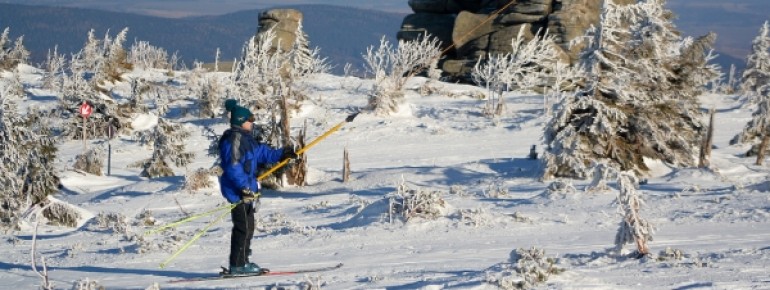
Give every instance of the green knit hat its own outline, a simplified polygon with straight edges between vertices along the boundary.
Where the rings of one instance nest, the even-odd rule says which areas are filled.
[[[230,121],[231,125],[240,126],[247,121],[254,121],[252,112],[248,109],[240,106],[235,105],[237,106],[234,106],[231,112]]]

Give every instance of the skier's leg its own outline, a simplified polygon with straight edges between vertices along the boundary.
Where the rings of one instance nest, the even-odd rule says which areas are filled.
[[[250,209],[248,209],[246,204],[240,203],[233,209],[231,213],[233,224],[231,239],[231,245],[229,261],[231,267],[243,267],[246,263],[246,256],[247,244],[250,240],[248,219]]]

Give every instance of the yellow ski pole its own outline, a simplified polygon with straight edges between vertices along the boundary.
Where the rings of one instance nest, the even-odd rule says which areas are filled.
[[[307,145],[296,152],[297,155],[301,155],[310,148],[318,143],[330,135],[338,130],[347,123],[352,122],[354,118],[358,115],[358,113],[354,113],[349,115],[346,119],[327,131],[323,134],[312,141]],[[267,177],[275,171],[284,166],[291,160],[287,158],[277,164],[259,176],[257,180],[261,180]]]

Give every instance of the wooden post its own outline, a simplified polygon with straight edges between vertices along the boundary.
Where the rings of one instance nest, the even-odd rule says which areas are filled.
[[[770,141],[770,132],[766,131],[763,137],[759,147],[758,149],[757,158],[755,165],[762,165],[764,159],[768,144]]]
[[[347,148],[344,148],[343,155],[343,162],[342,179],[343,183],[347,183],[349,181],[350,177],[350,169],[349,154]]]
[[[711,148],[713,143],[714,127],[714,122],[715,110],[713,107],[710,111],[710,119],[709,126],[707,130],[706,135],[701,147],[700,154],[699,167],[704,168],[710,166],[710,162]]]
[[[81,117],[83,118],[82,136],[83,140],[84,152],[87,151],[87,127],[87,117],[85,116]]]

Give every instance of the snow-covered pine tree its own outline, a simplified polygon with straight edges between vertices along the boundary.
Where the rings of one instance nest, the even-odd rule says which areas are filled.
[[[99,176],[103,176],[102,170],[104,167],[104,151],[100,148],[91,148],[81,154],[78,154],[75,158],[75,162],[72,167],[77,170]]]
[[[730,144],[747,143],[751,143],[752,147],[749,151],[750,155],[758,153],[762,150],[767,150],[767,148],[760,148],[760,140],[770,133],[770,25],[765,22],[758,36],[754,39],[751,53],[748,57],[747,66],[746,70],[744,71],[742,89],[744,94],[750,96],[752,103],[756,104],[757,108],[753,114],[752,119],[746,125],[742,131],[731,140]]]
[[[19,64],[26,64],[30,56],[30,52],[25,48],[23,41],[23,36],[19,36],[14,43],[13,49],[9,52],[8,57],[10,61],[14,64],[14,67]]]
[[[173,164],[178,167],[185,166],[191,162],[194,155],[192,152],[186,152],[185,143],[190,134],[181,124],[173,123],[163,118],[159,118],[156,126],[149,137],[153,146],[153,153],[151,158],[141,162],[142,171],[139,176],[151,178],[170,176],[175,175],[169,164]]]
[[[82,50],[80,52],[78,57],[73,59],[72,65],[74,69],[92,72],[96,71],[98,65],[104,61],[105,53],[102,49],[102,42],[96,38],[94,29],[90,29],[87,35],[87,39]]]
[[[644,203],[637,192],[639,182],[634,171],[625,171],[618,174],[618,183],[620,187],[618,198],[618,210],[622,217],[615,239],[615,251],[619,254],[625,244],[636,243],[637,249],[639,255],[646,255],[650,253],[647,243],[653,239],[652,235],[654,231],[653,225],[639,215],[640,209]]]
[[[290,52],[292,79],[301,79],[311,74],[326,73],[330,70],[330,66],[327,61],[327,58],[320,57],[320,49],[316,47],[312,49],[311,48],[307,35],[304,31],[302,22],[300,19],[298,27],[295,33],[295,41],[292,49]]]
[[[590,173],[590,166],[595,160],[621,170],[632,170],[642,175],[648,170],[644,158],[661,160],[676,166],[693,166],[703,127],[701,123],[697,97],[707,83],[717,75],[714,67],[708,64],[711,55],[704,52],[710,46],[713,39],[710,35],[695,40],[689,39],[682,40],[671,21],[673,14],[664,8],[665,0],[644,0],[634,4],[618,5],[610,1],[605,2],[599,26],[589,29],[585,38],[586,47],[580,57],[588,78],[584,86],[577,94],[565,96],[548,125],[544,136],[547,147],[544,157],[546,164],[543,178],[563,177],[586,178]]]
[[[755,104],[759,102],[767,96],[761,96],[762,89],[770,83],[770,24],[767,20],[760,29],[759,33],[752,42],[752,48],[750,53],[747,58],[746,68],[743,73],[742,78],[741,90],[744,95],[749,97],[751,102]]]
[[[280,88],[281,78],[281,74],[275,72],[281,71],[283,65],[288,59],[288,53],[280,50],[280,44],[278,49],[274,50],[271,46],[276,36],[275,32],[271,29],[250,38],[248,42],[244,45],[241,59],[234,66],[234,71],[232,75],[236,98],[240,101],[242,106],[249,108],[253,111],[261,109],[271,109],[275,107],[277,103],[277,88]],[[256,114],[259,116],[263,114]]]
[[[127,53],[123,46],[127,38],[128,28],[124,28],[121,32],[117,34],[114,40],[109,41],[108,35],[104,42],[105,48],[104,52],[106,57],[99,69],[94,77],[97,84],[104,82],[111,82],[120,81],[123,73],[132,68],[132,64],[128,63]]]
[[[5,28],[0,36],[0,70],[11,70],[21,63],[26,63],[31,53],[23,46],[23,36],[18,37],[11,47],[10,34],[10,28]]]
[[[16,228],[22,211],[34,204],[42,202],[49,195],[58,191],[59,179],[56,175],[53,164],[56,156],[56,149],[44,126],[45,122],[36,119],[40,113],[32,112],[25,118],[16,111],[17,107],[13,97],[6,96],[4,92],[0,92],[0,173],[0,184],[4,185],[0,187],[0,226]]]
[[[10,38],[9,40],[10,28],[6,27],[0,35],[0,63],[5,63],[8,53],[10,50]]]
[[[45,73],[43,83],[43,88],[53,90],[60,91],[62,88],[64,80],[66,64],[66,60],[64,55],[58,53],[58,46],[55,46],[53,51],[49,50],[47,56],[45,64]]]

